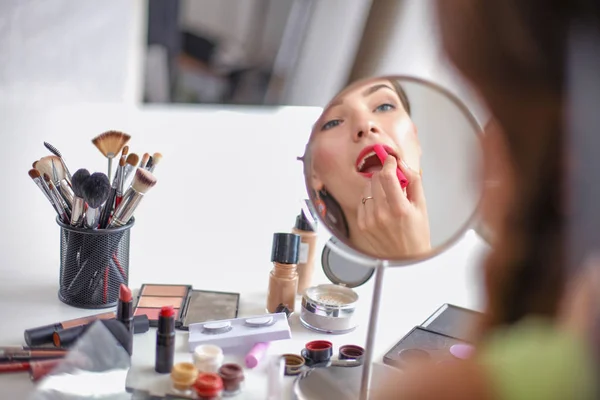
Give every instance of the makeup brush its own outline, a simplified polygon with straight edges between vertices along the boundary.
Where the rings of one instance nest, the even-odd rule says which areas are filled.
[[[153,173],[156,167],[160,162],[162,158],[162,154],[157,152],[152,156],[152,161],[153,159],[152,165],[148,170]]]
[[[140,160],[138,155],[134,153],[127,155],[126,164],[124,170],[123,182],[122,182],[124,187],[128,187],[129,180],[129,176],[130,178],[132,172],[136,170],[137,167]]]
[[[149,160],[150,156],[148,153],[145,153],[142,158],[141,163],[140,161],[139,168],[140,168],[144,169],[146,166]]]
[[[43,182],[43,178],[42,180],[41,173],[36,169],[30,169],[29,171],[29,175],[34,182],[40,189],[44,194],[54,209],[58,214],[58,215],[62,217],[53,200],[46,185]]]
[[[52,164],[53,182],[55,186],[58,190],[64,203],[65,208],[70,212],[72,208],[73,196],[70,186],[66,183],[66,179],[61,180],[59,176],[53,159]],[[64,181],[65,185],[60,184]]]
[[[116,202],[117,197],[123,174],[123,170],[125,163],[126,157],[122,156],[119,162],[115,175],[115,179],[113,180],[108,198],[102,210],[99,223],[99,229],[105,229],[108,224],[111,214],[118,204]]]
[[[128,142],[131,138],[130,135],[117,131],[107,131],[92,139],[92,142],[98,149],[108,160],[108,172],[107,176],[110,182],[112,171],[112,161]]]
[[[66,179],[70,182],[72,181],[72,177],[69,171],[63,158],[62,159],[62,155],[58,150],[58,149],[47,142],[44,142],[44,146],[52,153],[57,157],[59,158],[61,164],[63,169],[64,169],[66,177]]]
[[[50,177],[54,177],[53,168],[53,163],[55,163],[56,172],[58,181],[59,181],[65,178],[65,173],[63,168],[58,157],[52,155],[43,157],[39,160],[34,163],[34,168],[40,171],[42,177],[46,174]],[[53,182],[55,185],[56,187],[56,182]]]
[[[151,156],[149,156],[149,158],[148,162],[145,167],[146,170],[150,170],[152,168],[153,164],[153,157]]]
[[[48,186],[50,194],[55,203],[60,203],[56,205],[61,207],[57,208],[61,211],[61,216],[64,210],[68,215],[70,221],[70,210],[55,184],[52,181],[49,175],[44,173],[43,176],[46,185]]]
[[[105,174],[96,172],[91,175],[85,181],[82,188],[83,192],[83,196],[88,206],[86,213],[85,212],[84,224],[86,228],[97,229],[100,215],[100,208],[107,199],[109,195],[111,188],[108,178]]]
[[[131,186],[124,195],[119,207],[115,211],[111,222],[108,228],[112,228],[126,225],[133,215],[137,207],[146,193],[156,184],[157,180],[149,171],[139,168],[136,172]]]
[[[120,161],[118,173],[119,173],[119,175],[116,180],[117,180],[116,188],[115,209],[119,206],[122,200],[123,195],[123,191],[124,185],[123,186],[124,169],[126,162],[126,160],[123,156]]]
[[[72,177],[72,184],[74,195],[73,205],[71,217],[71,226],[75,227],[79,227],[82,225],[85,206],[85,201],[83,197],[83,186],[86,180],[89,178],[90,174],[87,169],[78,169]]]
[[[68,224],[70,220],[70,217],[67,212],[63,205],[61,198],[62,198],[60,194],[52,182],[50,178],[47,174],[43,174],[44,180],[49,189],[49,193],[55,205],[60,216],[64,223]]]

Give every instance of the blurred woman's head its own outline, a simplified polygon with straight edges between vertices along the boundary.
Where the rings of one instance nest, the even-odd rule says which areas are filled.
[[[497,239],[486,266],[488,301],[487,326],[512,323],[529,314],[555,316],[564,288],[565,225],[564,212],[564,141],[565,137],[563,115],[567,31],[570,18],[578,12],[576,2],[531,0],[462,0],[452,1],[438,0],[437,7],[443,45],[449,58],[477,90],[495,118],[489,136],[485,138],[486,157],[497,157],[487,167],[488,179],[497,181],[507,197],[495,207],[496,217],[492,217]],[[502,163],[508,164],[501,178],[490,176]],[[483,210],[494,210],[489,201],[492,197],[488,195]]]

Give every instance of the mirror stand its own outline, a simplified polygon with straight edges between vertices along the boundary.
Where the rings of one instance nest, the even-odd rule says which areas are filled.
[[[375,279],[373,291],[371,308],[368,326],[362,375],[361,381],[360,400],[368,400],[370,386],[372,365],[374,356],[374,346],[379,315],[384,273],[388,266],[388,260],[378,260],[375,271]]]

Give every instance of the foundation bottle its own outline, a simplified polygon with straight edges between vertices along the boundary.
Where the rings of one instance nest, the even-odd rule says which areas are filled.
[[[300,240],[300,236],[293,233],[275,233],[273,237],[273,243],[271,259],[273,263],[273,268],[270,273],[267,301],[267,313],[274,313],[280,304],[284,305],[293,312],[295,305],[295,301],[298,285],[298,279],[297,266],[299,254]]]
[[[307,288],[312,286],[315,264],[315,259],[317,243],[317,234],[307,219],[303,211],[297,216],[295,225],[291,232],[299,235],[301,237],[301,241],[299,251],[299,258],[297,267],[298,277],[298,285],[297,294],[302,294]]]

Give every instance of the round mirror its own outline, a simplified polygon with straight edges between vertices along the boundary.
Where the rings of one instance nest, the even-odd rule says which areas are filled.
[[[302,161],[309,200],[309,207],[330,233],[347,249],[353,249],[352,258],[387,260],[393,265],[404,265],[431,257],[448,247],[473,225],[481,196],[481,182],[477,179],[481,162],[482,150],[480,141],[482,130],[475,118],[458,98],[439,86],[418,78],[399,76],[388,76],[361,80],[350,84],[332,99],[314,124]]]

